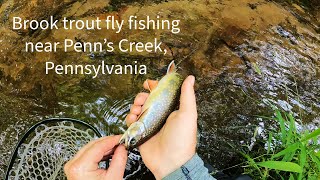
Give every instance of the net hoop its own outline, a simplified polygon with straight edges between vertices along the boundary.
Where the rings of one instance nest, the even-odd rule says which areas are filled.
[[[9,180],[10,172],[13,167],[15,160],[18,155],[18,151],[21,146],[24,142],[29,136],[32,133],[36,130],[36,128],[42,125],[48,124],[50,123],[69,122],[79,124],[86,127],[94,132],[97,137],[102,137],[101,133],[94,127],[88,123],[80,120],[69,118],[50,118],[41,121],[35,124],[30,128],[28,130],[20,139],[15,147],[10,159],[10,162],[7,169],[5,177],[6,180]]]

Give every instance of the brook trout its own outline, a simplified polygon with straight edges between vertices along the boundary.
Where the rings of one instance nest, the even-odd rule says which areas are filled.
[[[167,74],[160,80],[158,84],[154,89],[150,89],[150,94],[142,107],[142,113],[138,117],[137,121],[131,124],[125,132],[119,142],[119,144],[124,144],[127,149],[131,149],[140,145],[146,141],[154,135],[161,129],[169,115],[174,111],[176,107],[179,100],[180,95],[180,91],[182,83],[182,77],[176,72],[176,68],[173,60],[168,67]]]

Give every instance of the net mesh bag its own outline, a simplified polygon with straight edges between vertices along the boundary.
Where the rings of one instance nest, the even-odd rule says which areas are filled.
[[[8,174],[7,179],[17,180],[26,179],[24,180],[33,179],[41,180],[48,179],[54,180],[57,179],[66,179],[63,169],[65,163],[77,153],[81,147],[82,147],[90,141],[100,136],[91,128],[78,122],[66,121],[53,122],[55,123],[40,124],[24,139],[22,143],[17,146],[15,156],[11,159],[12,163],[11,169],[8,169]]]

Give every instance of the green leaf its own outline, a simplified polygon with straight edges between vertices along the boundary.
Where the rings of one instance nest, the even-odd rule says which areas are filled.
[[[310,152],[308,153],[311,158],[311,160],[315,163],[316,163],[318,170],[319,172],[320,170],[320,162],[318,158],[315,154],[314,152]]]
[[[289,180],[295,180],[293,174],[290,173],[290,177]]]
[[[296,154],[296,152],[292,153],[289,153],[284,156],[282,160],[283,161],[287,162],[291,162],[294,157]]]
[[[318,179],[316,175],[309,175],[307,179],[310,180],[318,180],[319,178]]]
[[[315,153],[316,156],[320,158],[320,151],[319,151]]]
[[[303,167],[304,167],[306,162],[307,156],[306,151],[306,147],[302,144],[300,148],[301,149],[300,156],[300,166]]]
[[[278,110],[276,110],[276,115],[277,119],[279,122],[280,123],[281,137],[283,143],[286,144],[285,140],[286,136],[285,120],[283,118],[280,111]]]
[[[295,152],[299,147],[299,145],[300,144],[297,143],[293,144],[289,146],[285,149],[272,156],[272,159],[285,155],[289,153]]]
[[[296,122],[294,117],[293,116],[291,112],[288,116],[291,124],[290,125],[292,128],[293,132],[296,132],[296,127],[295,122]]]
[[[306,153],[306,149],[305,145],[301,143],[300,150],[301,150],[299,158],[299,163],[302,168],[304,168],[306,163],[307,154]],[[303,173],[299,174],[298,179],[301,180],[303,178],[303,174],[301,174]]]
[[[268,155],[270,153],[272,141],[272,133],[270,130],[267,144],[268,147],[267,152]]]
[[[309,134],[304,138],[301,140],[301,142],[310,140],[311,139],[320,135],[320,128],[316,130]]]
[[[291,113],[288,115],[288,116],[290,120],[288,133],[287,138],[286,146],[287,146],[292,142],[294,142],[294,137],[293,135],[296,130],[295,125],[295,121]]]
[[[253,159],[248,155],[244,153],[240,152],[240,154],[241,154],[248,160],[248,164],[253,167],[257,170],[258,170],[261,176],[263,176],[262,172],[260,170],[260,168],[259,168],[254,160],[255,159]]]
[[[254,167],[258,169],[259,169],[258,165],[257,167],[255,161],[249,156],[248,155],[241,152],[240,152],[248,161],[249,165]]]
[[[264,161],[266,162],[255,163],[259,166],[272,169],[283,171],[293,172],[302,173],[302,168],[298,164],[290,162],[276,161]]]

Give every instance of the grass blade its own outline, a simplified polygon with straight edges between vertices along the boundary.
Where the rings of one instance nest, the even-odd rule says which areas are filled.
[[[311,160],[315,163],[316,163],[318,170],[319,172],[320,170],[320,162],[318,158],[315,154],[314,152],[309,152],[311,153],[308,153],[311,158]]]
[[[241,152],[240,153],[248,160],[248,164],[253,167],[257,170],[259,171],[257,172],[259,172],[261,176],[263,176],[262,172],[260,170],[260,168],[259,168],[254,160],[255,159],[253,159],[248,155]]]
[[[303,145],[301,145],[300,150],[301,148],[300,159],[300,166],[303,167],[305,166],[307,156],[306,151],[306,147]]]
[[[276,115],[278,122],[279,120],[281,134],[281,138],[283,143],[286,144],[285,137],[286,139],[286,134],[285,121],[282,116],[280,111],[278,110],[276,110]]]
[[[317,152],[313,154],[317,155],[316,156],[320,158],[320,151]]]
[[[299,163],[301,167],[305,167],[306,159],[307,158],[306,149],[304,145],[302,143],[300,149],[301,150],[299,159]],[[303,175],[301,172],[298,177],[299,180],[301,180],[303,176]]]
[[[272,159],[285,155],[289,153],[295,152],[299,147],[299,145],[300,144],[297,143],[293,144],[289,146],[285,149],[272,156]]]
[[[266,162],[255,163],[259,166],[272,169],[283,171],[293,172],[302,173],[302,167],[295,163],[290,162],[276,161],[264,161]]]
[[[296,122],[291,112],[288,116],[290,121],[290,128],[292,128],[292,131],[295,132],[296,132],[296,127],[295,122]]]
[[[295,157],[296,153],[296,150],[295,152],[286,154],[283,158],[282,161],[291,162],[293,161],[291,160]]]
[[[304,138],[301,140],[301,142],[310,140],[311,139],[320,135],[320,128],[316,130],[309,134]]]
[[[269,132],[269,135],[267,145],[268,146],[267,153],[268,155],[270,153],[272,141],[272,132]]]
[[[295,180],[293,174],[290,174],[290,176],[289,180]]]
[[[290,119],[289,128],[287,135],[287,139],[286,146],[287,146],[292,142],[294,141],[294,133],[296,129],[295,126],[295,121],[291,113],[290,115],[289,113],[288,118]]]

